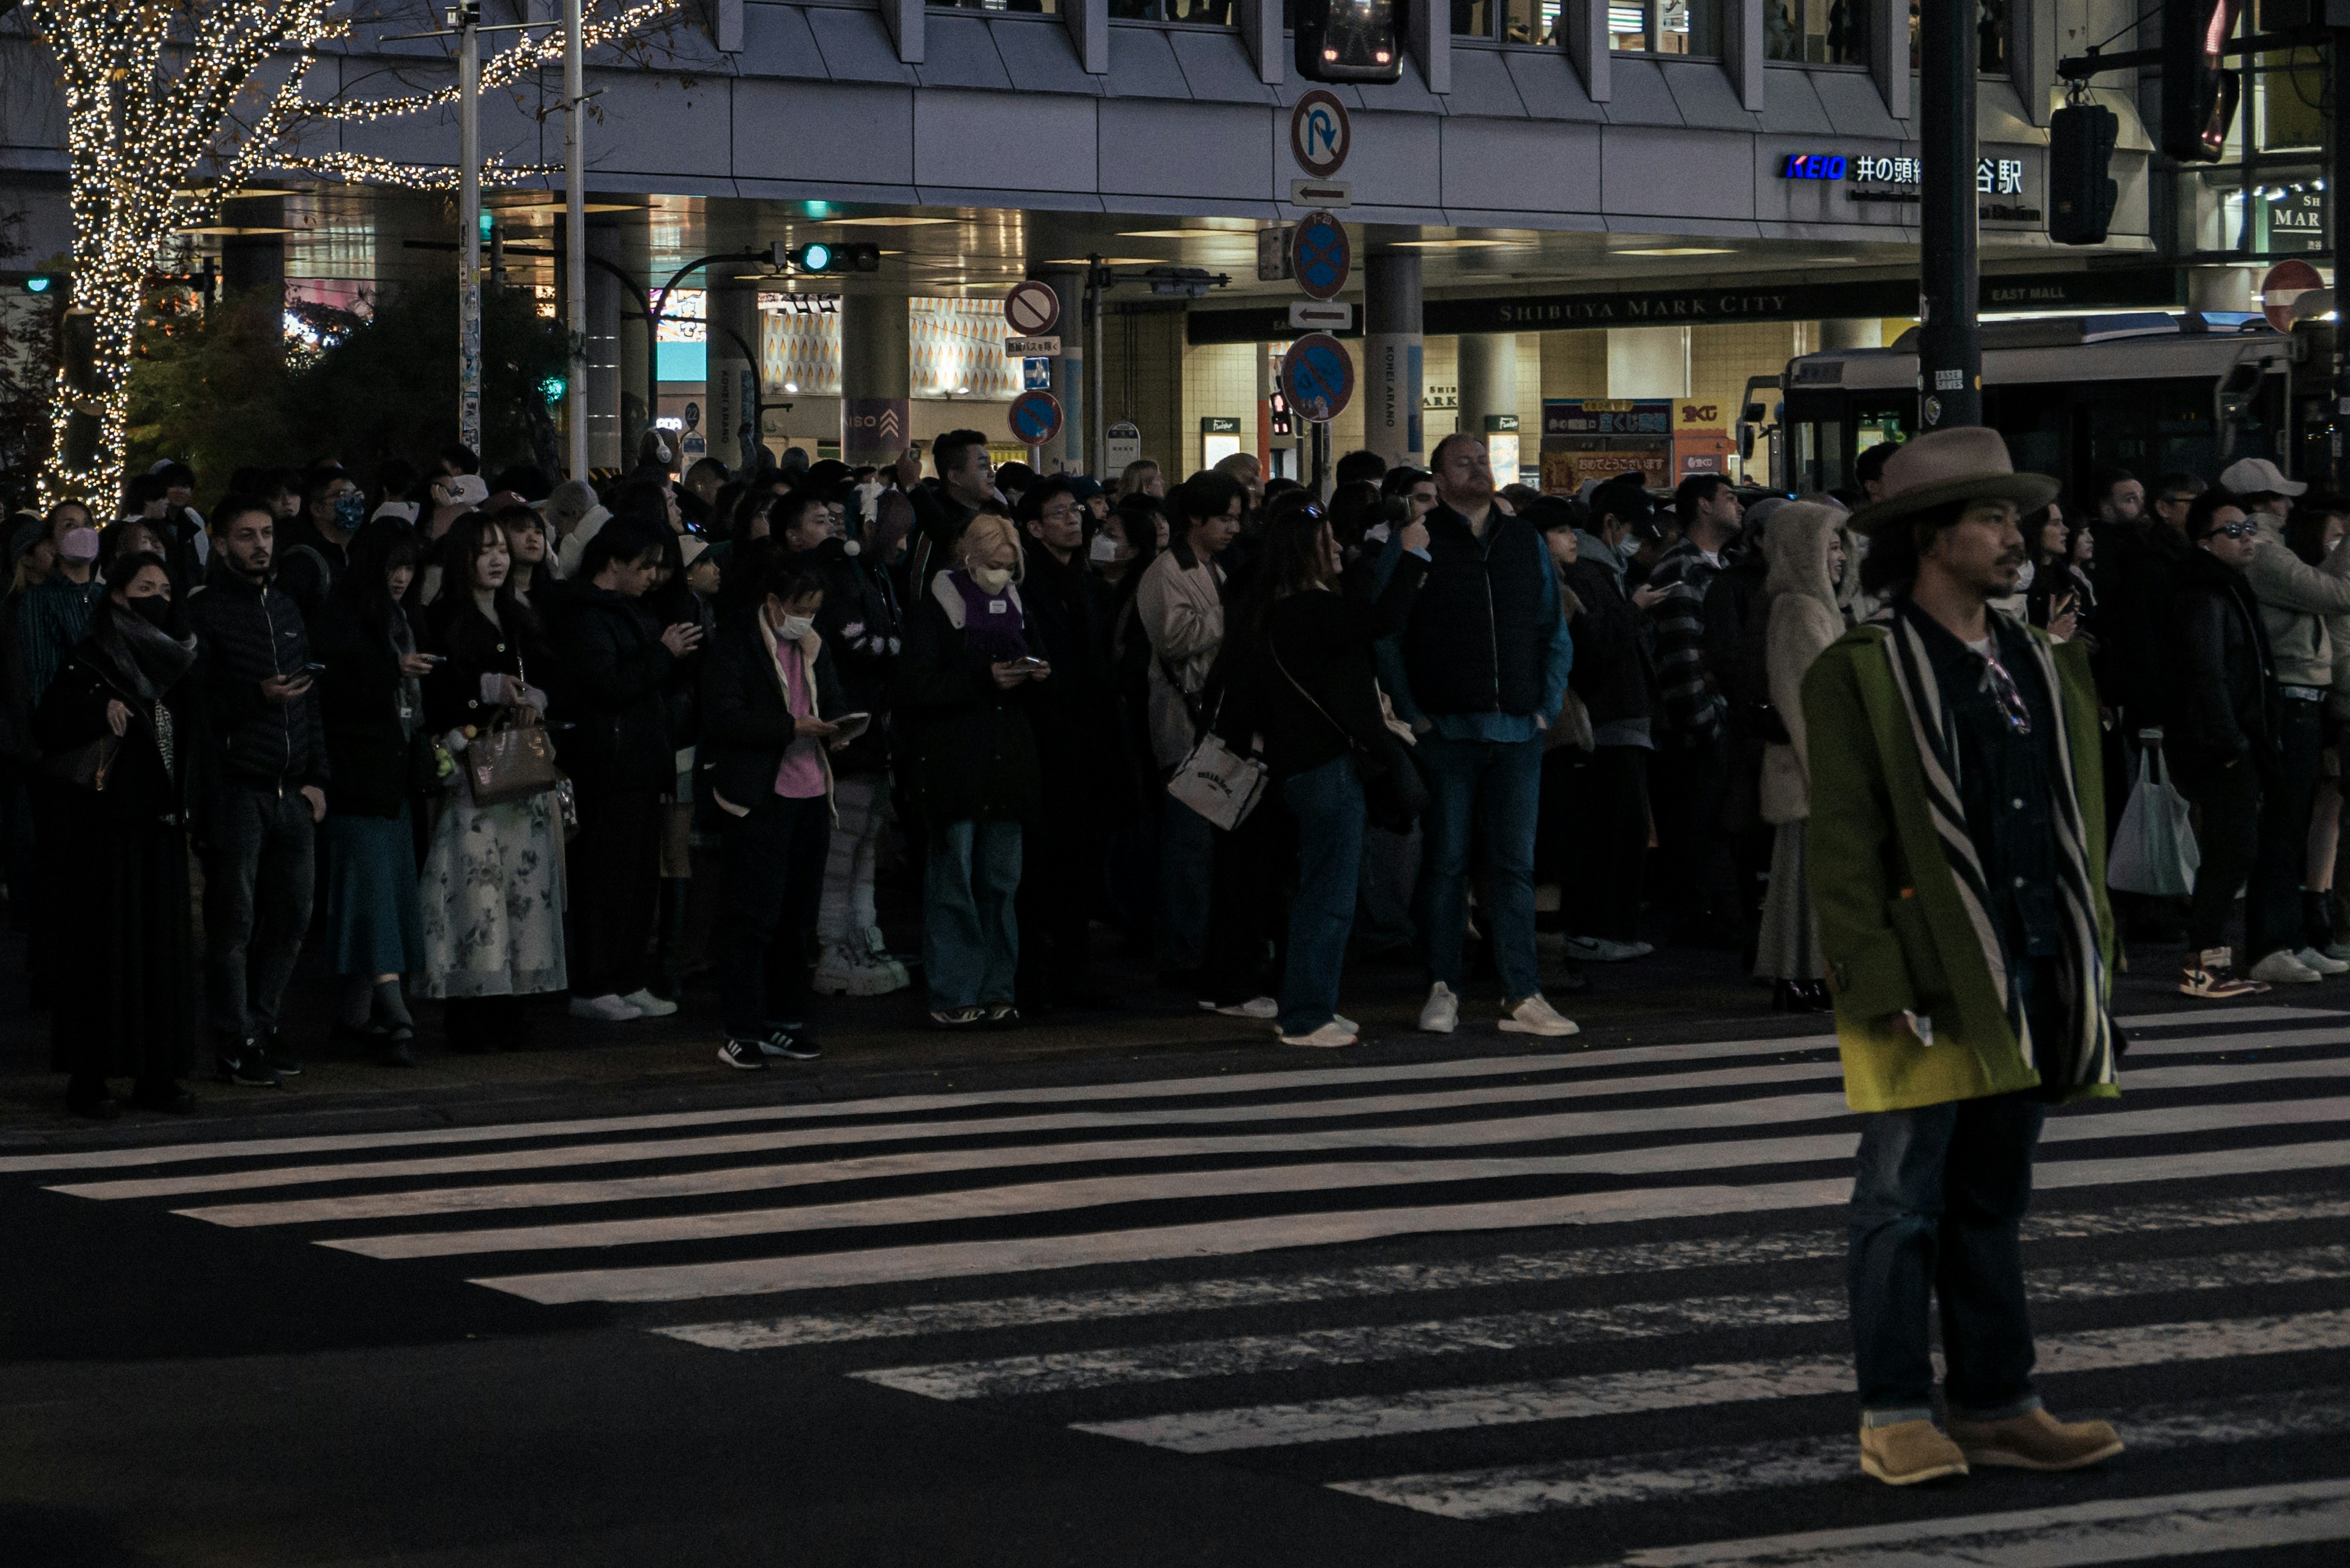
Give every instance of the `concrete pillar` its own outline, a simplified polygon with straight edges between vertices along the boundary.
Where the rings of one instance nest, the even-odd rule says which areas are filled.
[[[1883,318],[1824,319],[1819,324],[1819,342],[1822,349],[1875,348],[1883,347]]]
[[[1084,432],[1088,416],[1086,407],[1084,343],[1085,333],[1084,272],[1079,268],[1030,265],[1027,275],[1052,284],[1060,303],[1060,318],[1056,330],[1064,352],[1049,360],[1050,389],[1062,406],[1062,429],[1055,440],[1037,449],[1038,472],[1086,472]]]
[[[910,441],[910,301],[905,294],[848,292],[842,298],[842,460],[851,465],[893,463],[904,452]]]
[[[629,449],[623,441],[622,398],[623,335],[642,335],[641,323],[624,319],[627,300],[622,280],[595,264],[606,260],[618,266],[621,250],[619,226],[589,224],[587,239],[590,258],[588,289],[588,324],[587,347],[588,460],[592,468],[617,468],[624,465]],[[643,384],[639,363],[637,385]]]
[[[224,236],[222,249],[222,284],[225,294],[258,289],[276,289],[282,298],[286,278],[284,234],[276,233]],[[285,202],[281,196],[237,198],[224,204],[223,224],[243,228],[281,228],[285,222]]]
[[[712,288],[707,297],[708,343],[703,428],[707,434],[707,453],[735,472],[754,466],[761,379],[758,356],[761,328],[755,286],[729,282]]]
[[[639,441],[658,410],[646,405],[647,389],[650,382],[655,351],[644,317],[649,312],[650,286],[644,280],[650,272],[642,257],[623,254],[615,257],[630,279],[619,341],[619,427],[622,465],[633,465]]]
[[[1422,463],[1425,454],[1422,415],[1423,362],[1421,257],[1417,252],[1388,252],[1371,254],[1366,262],[1365,332],[1356,394],[1363,408],[1365,449],[1381,453],[1390,466]]]
[[[1686,327],[1607,329],[1607,396],[1611,399],[1680,399],[1690,392],[1690,337]]]
[[[1463,334],[1458,339],[1458,430],[1484,439],[1490,417],[1520,415],[1517,339],[1513,333]],[[1496,473],[1497,481],[1507,483],[1516,476]]]

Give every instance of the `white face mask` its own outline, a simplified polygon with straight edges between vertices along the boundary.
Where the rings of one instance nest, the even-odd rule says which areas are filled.
[[[1120,558],[1120,542],[1107,535],[1098,534],[1092,540],[1089,551],[1090,560],[1098,563],[1113,563]]]
[[[2036,576],[2036,566],[2034,563],[2027,561],[2020,567],[2016,586],[2016,591],[2021,592],[2030,588]]]
[[[970,572],[971,578],[986,592],[993,594],[1001,592],[1011,580],[1012,573],[1008,567],[972,567]]]
[[[780,639],[795,642],[803,639],[815,629],[812,618],[804,616],[785,616],[775,632]]]

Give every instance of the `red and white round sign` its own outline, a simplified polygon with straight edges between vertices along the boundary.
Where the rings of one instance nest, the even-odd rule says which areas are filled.
[[[1050,335],[1058,324],[1060,313],[1059,296],[1051,284],[1030,278],[1014,286],[1005,299],[1003,308],[1006,322],[1014,335],[1027,337]]]
[[[2291,330],[2293,304],[2303,293],[2324,286],[2322,276],[2308,262],[2290,258],[2272,266],[2262,279],[2260,290],[2262,311],[2270,325],[2280,332]]]

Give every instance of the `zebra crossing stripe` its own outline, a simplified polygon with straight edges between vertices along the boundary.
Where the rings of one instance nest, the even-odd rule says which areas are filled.
[[[1043,1354],[859,1371],[853,1376],[889,1387],[943,1400],[1014,1397],[1146,1383],[1277,1373],[1320,1366],[1377,1362],[1845,1321],[1847,1295],[1839,1288],[1631,1302],[1608,1305],[1469,1315],[1410,1324],[1338,1326],[1293,1333]],[[2032,1271],[2027,1279],[2033,1300],[2094,1300],[2350,1278],[2350,1245]]]
[[[2244,1551],[2350,1538],[2350,1480],[2329,1480],[2176,1495],[2116,1500],[1987,1515],[1961,1516],[1697,1545],[1636,1550],[1621,1559],[1627,1568],[1701,1568],[1753,1563],[1800,1563],[1808,1568],[1974,1568],[1994,1562],[2005,1568],[2082,1568],[2085,1565]]]
[[[1847,1244],[1840,1231],[1800,1230],[1503,1255],[1461,1262],[1378,1264],[1319,1272],[1177,1281],[1140,1286],[883,1306],[854,1313],[815,1313],[657,1327],[652,1332],[715,1349],[752,1351],[1182,1314],[1520,1286],[1630,1273],[1655,1273],[1727,1266],[1756,1267],[1844,1256]],[[2350,1199],[2295,1193],[2033,1214],[2023,1223],[2027,1245],[2068,1239],[2350,1218]]]
[[[1534,1422],[1628,1415],[1726,1404],[1852,1393],[1853,1375],[1847,1355],[1713,1364],[1183,1412],[1075,1425],[1079,1429],[1174,1451],[1203,1453],[1390,1437]],[[2042,1376],[2350,1347],[2350,1310],[2272,1316],[2169,1323],[2042,1336],[2037,1343]]]
[[[544,1303],[669,1302],[1191,1257],[1210,1257],[1425,1233],[1654,1220],[1843,1205],[1850,1194],[1848,1177],[1740,1186],[1689,1185],[1487,1202],[1318,1212],[997,1241],[907,1244],[837,1252],[474,1277],[471,1282]],[[2350,1140],[2039,1165],[2034,1182],[2042,1189],[2336,1168],[2350,1163]]]
[[[228,1226],[298,1224],[694,1197],[903,1176],[1189,1157],[1389,1147],[1435,1148],[1841,1118],[1846,1114],[1843,1095],[1835,1092],[1607,1111],[1583,1111],[1422,1125],[918,1151],[602,1179],[517,1183],[202,1206],[175,1210],[185,1216]],[[2143,1089],[2165,1090],[2304,1076],[2350,1076],[2350,1059],[2296,1062],[2199,1064],[2145,1070],[2136,1075]],[[2171,1107],[2172,1126],[2140,1125],[2141,1133],[2205,1130],[2228,1126],[2233,1106]],[[1523,1103],[1534,1096],[1519,1089],[1402,1099],[1377,1109],[1456,1108],[1491,1097]],[[55,1189],[78,1196],[124,1197],[119,1189],[182,1188],[182,1178],[156,1183],[112,1182]],[[741,1139],[724,1138],[671,1144],[662,1158],[743,1151]],[[1149,1126],[1162,1118],[1148,1116],[1133,1118],[1042,1118],[1056,1131],[1069,1125]],[[1185,1113],[1186,1120],[1252,1119],[1225,1113]],[[1714,1087],[1706,1075],[1690,1075],[1689,1088]],[[246,1171],[236,1179],[257,1184],[270,1173]],[[619,1148],[591,1152],[597,1161],[619,1155]],[[829,1142],[800,1134],[783,1136],[791,1141]],[[531,1164],[560,1151],[533,1151]],[[774,1134],[747,1140],[762,1149]]]
[[[2116,1021],[2131,1031],[2180,1027],[2199,1027],[2312,1020],[2316,1018],[2345,1016],[2343,1010],[2268,1004],[2198,1011],[2191,1009],[2157,1013],[2144,1013],[2120,1016]]]
[[[1099,1176],[799,1206],[458,1231],[411,1232],[323,1240],[319,1244],[384,1259],[638,1245],[1051,1212],[1125,1203],[1354,1189],[1517,1178],[1581,1175],[1659,1176],[1695,1170],[1849,1159],[1857,1148],[1856,1131],[1812,1136],[1652,1146],[1583,1154],[1350,1161]],[[2043,1138],[2058,1142],[2350,1120],[2350,1097],[2098,1113],[2052,1124]]]
[[[1334,1490],[1444,1517],[1475,1521],[1619,1505],[1637,1506],[1849,1481],[1857,1470],[1855,1440],[1847,1429],[1835,1433],[1739,1446],[1685,1449],[1342,1480],[1328,1483]],[[2143,1407],[2111,1413],[2132,1455],[2140,1456],[2199,1447],[2350,1435],[2350,1402],[2329,1390],[2316,1396],[2265,1393],[2215,1401]],[[2085,1418],[2104,1412],[2085,1410],[2069,1413]]]

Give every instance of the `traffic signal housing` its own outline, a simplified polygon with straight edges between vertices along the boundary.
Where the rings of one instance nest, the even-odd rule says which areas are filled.
[[[811,275],[830,275],[847,273],[874,273],[879,270],[880,259],[879,246],[870,244],[835,244],[824,242],[813,242],[788,248],[779,242],[775,247],[775,264],[777,267]]]
[[[2224,51],[2232,37],[2243,7],[2243,0],[2164,0],[2161,49],[2161,142],[2164,152],[2181,161],[2216,162],[2222,155],[2240,98],[2240,77],[2229,66]]]
[[[2052,115],[2050,130],[2048,233],[2054,244],[2094,244],[2105,242],[2117,201],[2118,186],[2109,176],[2110,158],[2118,140],[2119,119],[2111,109],[2093,102],[2062,107]]]
[[[1401,51],[1398,17],[1398,0],[1295,0],[1295,65],[1302,78],[1321,82],[1395,83],[1400,77]]]

